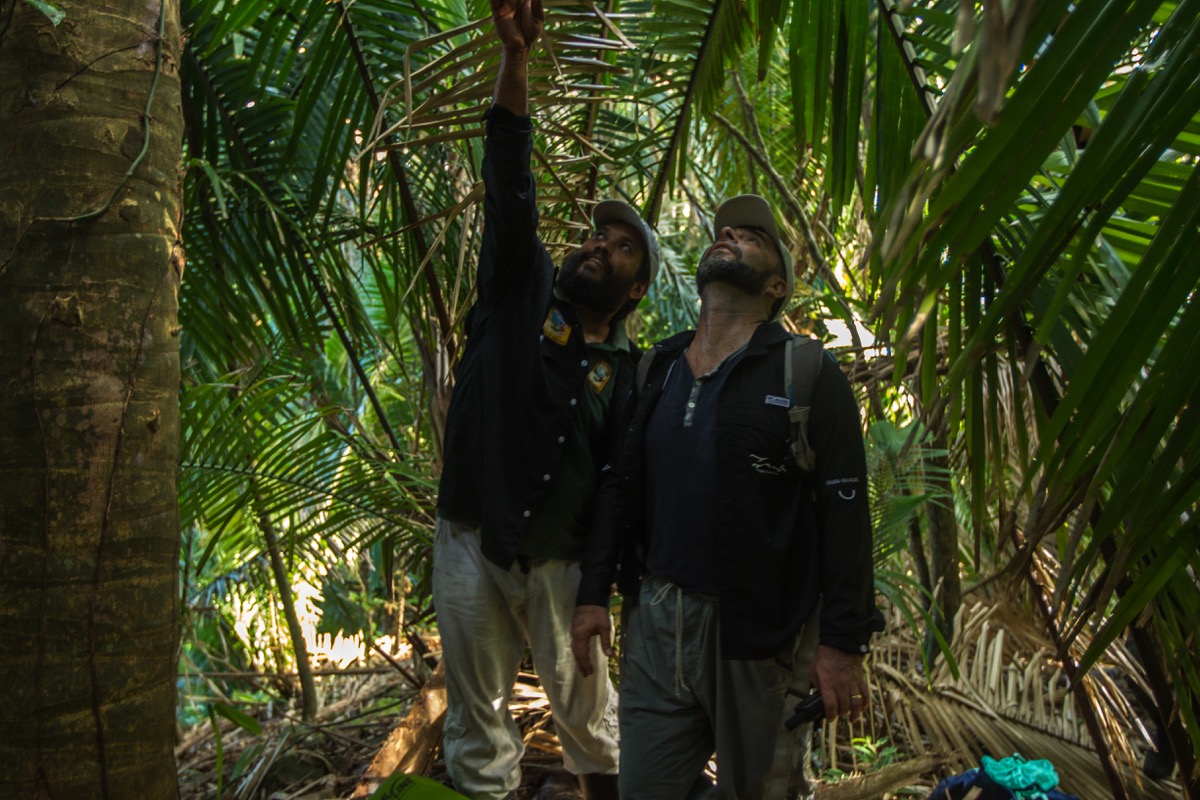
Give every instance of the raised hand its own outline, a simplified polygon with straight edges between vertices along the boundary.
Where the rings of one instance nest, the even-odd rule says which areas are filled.
[[[513,52],[528,51],[540,35],[544,24],[544,13],[541,0],[490,0],[494,26],[505,50]]]

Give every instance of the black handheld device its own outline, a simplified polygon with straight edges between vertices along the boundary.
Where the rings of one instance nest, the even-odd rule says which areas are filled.
[[[822,697],[818,692],[803,697],[795,706],[793,715],[784,723],[787,730],[793,730],[804,723],[813,722],[824,718],[825,709]]]

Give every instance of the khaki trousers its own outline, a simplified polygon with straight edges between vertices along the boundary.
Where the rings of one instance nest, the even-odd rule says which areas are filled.
[[[523,739],[507,708],[520,663],[528,645],[539,677],[547,693],[555,728],[562,744],[564,768],[572,774],[616,774],[618,765],[616,694],[603,668],[587,679],[580,674],[570,649],[570,628],[580,576],[579,562],[554,560],[531,564],[527,572],[515,563],[510,570],[501,569],[481,555],[478,530],[439,517],[434,548],[433,592],[446,669],[448,711],[445,725],[444,748],[448,772],[457,789],[470,797],[499,800],[519,786]],[[595,641],[594,664],[608,663]]]

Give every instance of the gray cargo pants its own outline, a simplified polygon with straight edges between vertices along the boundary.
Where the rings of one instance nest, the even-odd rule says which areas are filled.
[[[620,788],[622,800],[680,800],[697,797],[697,781],[714,751],[717,759],[717,798],[788,800],[812,796],[805,770],[811,725],[788,731],[782,726],[798,699],[786,694],[789,687],[807,687],[817,644],[816,614],[779,657],[762,660],[728,660],[721,657],[718,626],[719,608],[714,598],[688,593],[674,585],[650,576],[642,584],[639,601],[627,616],[619,698],[621,743]]]

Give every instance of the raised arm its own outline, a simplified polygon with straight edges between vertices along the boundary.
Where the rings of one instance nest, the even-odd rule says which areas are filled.
[[[521,117],[528,116],[528,61],[530,50],[542,31],[544,16],[541,0],[491,0],[492,17],[496,32],[502,43],[500,70],[493,95],[493,103]]]
[[[554,266],[537,238],[536,184],[531,172],[532,126],[528,113],[527,66],[529,50],[542,28],[542,0],[492,0],[493,22],[504,49],[493,104],[486,115],[486,132],[481,175],[485,189],[483,239],[477,273],[478,302],[483,306],[499,304],[515,295],[525,295],[536,286],[548,286]]]

